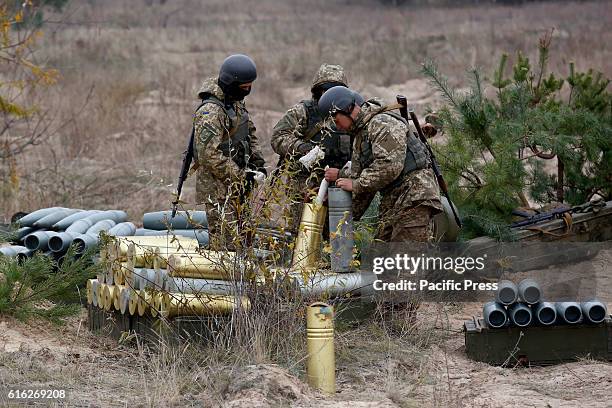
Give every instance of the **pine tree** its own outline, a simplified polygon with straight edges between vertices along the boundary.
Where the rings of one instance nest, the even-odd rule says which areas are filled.
[[[17,258],[0,257],[0,315],[10,315],[23,320],[36,316],[46,318],[57,323],[61,323],[61,318],[77,313],[80,309],[80,304],[84,291],[79,292],[79,288],[84,288],[87,280],[94,277],[98,271],[99,265],[92,262],[92,258],[95,249],[91,249],[81,256],[77,258],[73,247],[70,247],[61,265],[39,252],[32,257],[20,262]]]
[[[586,72],[576,72],[574,64],[570,63],[568,76],[564,80],[547,70],[551,37],[550,33],[539,42],[539,57],[535,69],[527,57],[519,52],[510,77],[506,74],[508,55],[502,56],[490,83],[496,90],[494,97],[486,97],[484,90],[486,85],[478,69],[469,71],[470,91],[461,94],[452,88],[433,62],[424,63],[423,72],[448,103],[439,112],[449,142],[443,146],[435,146],[454,199],[459,207],[466,225],[463,236],[470,237],[484,234],[506,239],[510,232],[508,226],[513,208],[529,205],[528,197],[537,204],[545,204],[554,201],[576,205],[587,201],[597,194],[608,200],[611,198],[612,172],[612,97],[607,89],[610,80],[591,69]],[[545,161],[555,159],[557,166],[556,174],[545,170]]]

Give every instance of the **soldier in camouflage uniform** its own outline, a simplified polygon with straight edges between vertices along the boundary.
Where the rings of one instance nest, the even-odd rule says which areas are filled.
[[[324,176],[323,168],[327,166],[340,168],[350,160],[351,152],[350,136],[344,132],[329,128],[324,126],[323,118],[318,109],[318,100],[326,90],[335,86],[349,86],[344,70],[341,66],[323,63],[320,67],[314,77],[311,89],[312,98],[298,103],[290,108],[274,127],[271,139],[271,145],[274,151],[280,156],[279,165],[285,165],[292,175],[288,189],[295,202],[291,205],[289,225],[289,230],[295,233],[299,225],[303,206],[304,192],[317,188]],[[321,147],[326,156],[310,169],[305,168],[298,160],[317,146]]]
[[[408,132],[409,126],[401,116],[387,108],[377,98],[366,101],[357,93],[342,87],[334,87],[327,91],[319,101],[320,112],[327,112],[333,117],[337,127],[347,131],[353,136],[352,166],[349,174],[343,174],[336,168],[326,170],[325,176],[328,181],[335,181],[337,186],[353,193],[353,209],[355,218],[360,218],[368,207],[376,192],[382,193],[379,211],[380,222],[376,238],[386,242],[419,241],[430,241],[433,237],[433,216],[442,211],[439,188],[434,174],[430,167],[429,158],[426,148],[412,132]]]
[[[243,98],[250,93],[251,86],[256,77],[256,68],[254,62],[245,55],[237,54],[226,58],[221,67],[219,77],[205,80],[197,95],[203,100],[194,115],[194,151],[197,162],[196,187],[196,199],[198,204],[204,204],[207,211],[209,231],[213,243],[222,233],[225,237],[229,231],[221,231],[223,218],[230,225],[235,222],[237,208],[246,202],[245,197],[253,183],[257,172],[266,173],[264,159],[258,147],[254,124],[250,119]]]

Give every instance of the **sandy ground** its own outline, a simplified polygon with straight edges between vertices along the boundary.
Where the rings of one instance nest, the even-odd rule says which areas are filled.
[[[480,312],[480,304],[466,304],[446,310],[450,330],[429,346],[398,353],[376,339],[362,339],[364,346],[372,350],[372,356],[359,349],[351,363],[339,357],[337,378],[339,391],[332,397],[326,397],[308,387],[304,381],[278,365],[264,364],[242,367],[224,380],[223,391],[217,395],[210,389],[194,394],[170,386],[164,390],[150,378],[160,374],[161,368],[142,364],[137,347],[118,345],[115,341],[88,333],[84,313],[61,327],[39,322],[27,324],[4,318],[0,323],[0,406],[9,403],[6,397],[8,387],[60,388],[68,390],[68,399],[59,404],[69,406],[95,407],[118,406],[203,406],[256,407],[279,406],[314,407],[401,407],[424,406],[535,407],[572,407],[580,405],[592,407],[610,407],[609,392],[612,385],[612,363],[587,360],[547,367],[515,368],[500,368],[469,360],[465,354],[462,329],[463,321]],[[182,379],[187,383],[205,380],[195,371]],[[351,334],[340,333],[336,343],[351,341]],[[433,312],[434,305],[428,305],[420,315],[426,316]],[[163,374],[173,377],[172,369]]]

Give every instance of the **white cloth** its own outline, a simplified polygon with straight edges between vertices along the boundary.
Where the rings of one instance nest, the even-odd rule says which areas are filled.
[[[316,146],[312,149],[305,155],[300,158],[299,161],[307,170],[311,170],[312,168],[317,162],[325,157],[325,152],[318,146]]]

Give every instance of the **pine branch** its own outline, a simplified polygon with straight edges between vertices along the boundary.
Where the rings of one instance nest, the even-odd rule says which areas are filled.
[[[448,79],[439,73],[437,66],[434,61],[428,59],[423,63],[421,71],[429,80],[430,84],[441,93],[444,98],[448,100],[451,105],[457,109],[460,107],[456,101],[457,97],[454,90],[450,87],[448,83]]]

